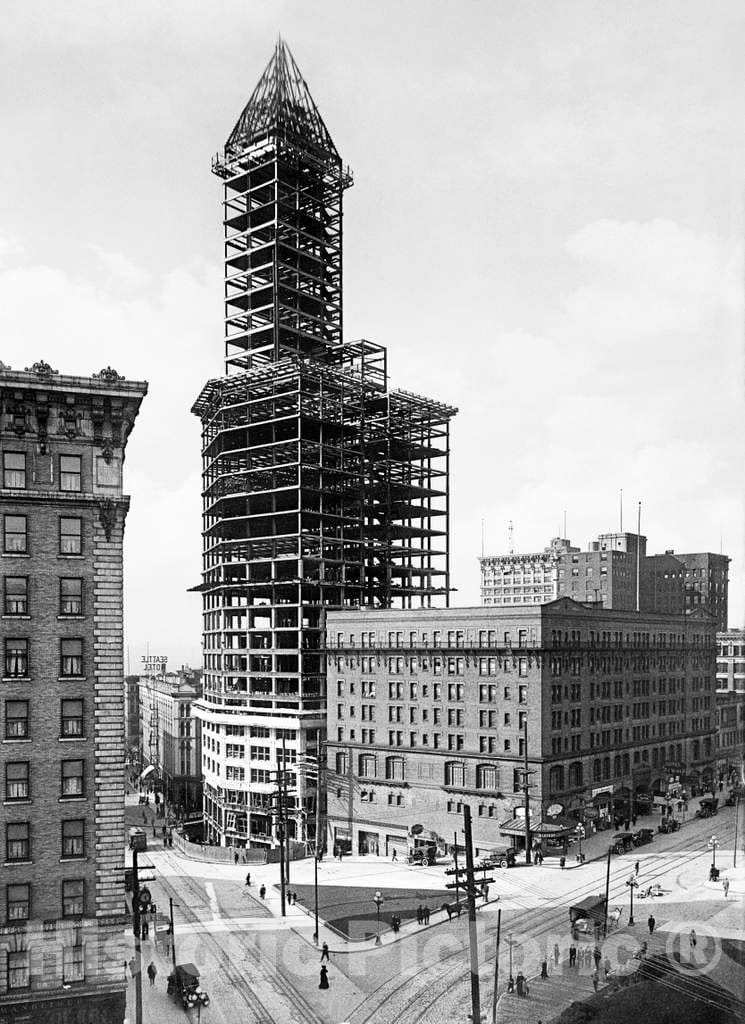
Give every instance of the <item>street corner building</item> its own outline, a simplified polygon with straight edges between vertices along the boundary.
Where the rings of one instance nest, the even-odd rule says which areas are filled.
[[[415,606],[447,601],[449,587],[448,538],[449,421],[457,410],[437,401],[389,388],[386,349],[367,340],[345,341],[342,320],[342,199],[352,182],[289,49],[281,40],[212,169],[224,184],[225,375],[207,382],[192,409],[202,422],[203,490],[203,597],[204,697],[197,707],[202,720],[205,825],[208,839],[225,845],[276,846],[278,828],[271,809],[278,763],[290,769],[288,837],[304,844],[314,833],[317,770],[326,726],[325,611],[329,608]]]
[[[2,863],[0,873],[0,1021],[42,1024],[122,1024],[125,1006],[121,945],[125,922],[123,880],[124,784],[124,707],[122,609],[123,533],[130,499],[121,492],[125,446],[148,385],[125,379],[109,367],[89,377],[62,375],[42,361],[21,372],[0,364],[0,478],[1,576],[0,658],[2,662],[0,721],[3,799],[0,820]]]
[[[443,853],[461,827],[463,803],[472,805],[474,852],[481,855],[530,842],[563,836],[579,822],[611,822],[615,814],[632,817],[637,806],[664,801],[670,779],[692,785],[712,784],[716,769],[716,618],[702,608],[681,616],[614,610],[564,597],[538,606],[403,610],[336,610],[327,615],[328,737],[328,843],[341,852],[402,857],[425,845]]]

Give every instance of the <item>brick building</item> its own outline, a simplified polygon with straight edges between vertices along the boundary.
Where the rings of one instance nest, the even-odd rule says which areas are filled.
[[[201,732],[201,720],[193,715],[193,705],[202,695],[202,681],[186,672],[141,677],[138,684],[142,764],[143,770],[152,765],[155,773],[154,778],[160,783],[166,800],[179,814],[191,811],[202,807]]]
[[[522,773],[525,760],[525,727],[533,825],[546,824],[549,810],[565,819],[580,820],[608,814],[613,807],[628,810],[636,798],[665,791],[671,774],[694,783],[712,777],[714,758],[714,621],[703,611],[677,617],[610,610],[562,599],[541,606],[408,611],[374,610],[329,611],[327,618],[327,679],[328,842],[360,852],[390,853],[412,843],[411,824],[424,826],[417,843],[433,837],[446,844],[458,828],[463,801],[472,803],[474,844],[481,852],[505,842],[521,843]]]
[[[728,630],[728,575],[730,559],[727,555],[705,552],[683,554],[670,552],[685,565],[685,607],[687,611],[702,607],[708,609],[716,618],[718,631]]]
[[[717,633],[716,693],[717,697],[717,761],[720,775],[724,777],[735,775],[745,785],[745,630],[737,629]]]
[[[579,552],[579,548],[572,547],[568,539],[553,538],[549,546],[540,552],[485,556],[479,559],[481,574],[481,601],[484,606],[538,604],[554,600],[558,595],[558,575],[560,556],[565,553]]]
[[[124,1013],[124,979],[116,944],[125,926],[122,878],[124,855],[124,698],[122,638],[122,544],[129,498],[122,493],[122,470],[126,441],[148,386],[125,380],[109,367],[93,377],[62,376],[42,362],[28,370],[16,372],[0,364],[0,500],[2,581],[0,631],[2,680],[0,756],[4,794],[0,825],[4,861],[0,897],[0,1019],[41,1024],[120,1024]]]

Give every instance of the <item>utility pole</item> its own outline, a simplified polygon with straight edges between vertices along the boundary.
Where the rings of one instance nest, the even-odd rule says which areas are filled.
[[[465,847],[467,897],[470,959],[472,1018],[473,1024],[481,1024],[481,1017],[476,920],[475,888],[470,805],[463,804]]]
[[[315,926],[314,941],[318,946],[319,938],[318,907],[318,865],[321,854],[322,843],[321,802],[321,795],[323,791],[323,775],[325,764],[325,745],[323,740],[319,746],[318,767],[316,781],[315,835],[314,870],[314,904]]]
[[[529,787],[528,748],[528,732],[527,713],[524,722],[524,765],[523,769],[524,779],[523,783],[524,797],[525,831],[525,861],[527,865],[531,865],[531,853],[530,849],[531,843],[530,820]]]
[[[740,799],[739,794],[736,798],[735,807],[735,831],[734,840],[733,863],[733,869],[736,868],[738,835],[739,826]]]
[[[277,822],[277,831],[279,843],[280,857],[280,884],[281,906],[281,916],[286,917],[286,902],[285,859],[285,830],[283,800],[282,775],[282,770],[279,757],[277,758],[277,800],[276,804]]]
[[[500,939],[501,933],[501,907],[498,911],[495,962],[495,968],[494,985],[492,1005],[492,1024],[496,1024],[498,989],[499,967]]]
[[[286,741],[283,730],[282,744],[283,764],[283,770],[282,774],[284,797],[283,803],[284,811],[284,818],[286,825],[286,839],[285,843],[286,851],[286,869],[285,873],[286,883],[289,888],[290,880],[290,866],[291,854],[289,830],[287,826],[288,818],[287,770],[287,758]]]
[[[609,893],[610,873],[611,852],[610,847],[607,854],[605,898],[605,905],[604,926],[603,930],[604,938],[607,936],[608,914]]]
[[[133,848],[133,897],[132,901],[133,915],[133,925],[135,953],[134,957],[135,961],[135,1018],[136,1024],[142,1024],[142,969],[140,912],[139,899],[140,893],[138,871],[138,851]]]
[[[170,917],[171,939],[172,962],[175,970],[176,964],[175,932],[173,909],[173,899],[169,897],[169,913]]]

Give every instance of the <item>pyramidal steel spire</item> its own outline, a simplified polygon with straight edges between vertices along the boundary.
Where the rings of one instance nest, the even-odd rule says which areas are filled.
[[[338,161],[339,155],[294,58],[281,36],[277,41],[274,52],[225,145],[225,158],[233,158],[262,137],[279,132],[305,144],[310,143]]]

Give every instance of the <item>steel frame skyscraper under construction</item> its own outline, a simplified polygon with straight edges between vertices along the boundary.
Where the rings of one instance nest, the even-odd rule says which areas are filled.
[[[272,813],[273,773],[280,760],[289,775],[290,835],[301,841],[312,838],[316,799],[313,777],[301,768],[310,756],[319,756],[325,728],[326,682],[324,611],[361,606],[414,608],[449,603],[449,423],[455,408],[408,392],[389,390],[385,349],[366,340],[344,342],[342,331],[342,195],[352,182],[288,48],[281,40],[213,168],[224,185],[225,325],[225,375],[206,384],[192,409],[203,425],[203,597],[204,697],[197,710],[203,722],[204,811],[208,837],[225,844],[274,846],[277,825]],[[360,723],[356,742],[365,743],[376,723]]]

